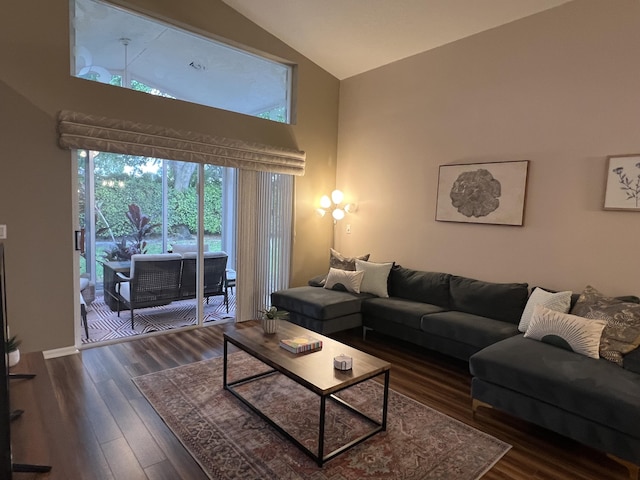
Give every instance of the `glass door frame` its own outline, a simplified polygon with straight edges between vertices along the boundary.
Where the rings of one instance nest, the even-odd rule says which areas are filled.
[[[73,182],[78,188],[74,189],[73,208],[74,222],[77,228],[85,228],[85,269],[96,288],[96,293],[101,292],[103,288],[103,283],[98,284],[95,205],[95,177],[94,173],[96,152],[85,150],[72,150],[72,156],[75,161],[75,166],[72,170]],[[228,268],[235,269],[236,239],[237,183],[237,175],[234,169],[224,168],[222,176],[222,218],[221,249],[228,253]],[[196,237],[198,248],[196,306],[196,326],[180,327],[185,329],[204,326],[203,292],[204,288],[204,255],[205,169],[207,165],[198,163],[197,168],[198,179],[197,184],[197,204],[198,220]],[[167,251],[169,239],[168,230],[169,205],[168,198],[168,160],[161,159],[162,166],[162,251]],[[84,175],[83,183],[84,191],[84,225],[79,225],[80,213],[80,180],[79,169],[83,161]],[[80,255],[76,255],[74,269],[75,285],[74,294],[76,299],[80,294],[79,288],[80,268]],[[82,342],[84,329],[80,321],[76,321],[75,332],[76,344],[77,348],[89,346]],[[80,308],[77,309],[76,320],[80,320]]]

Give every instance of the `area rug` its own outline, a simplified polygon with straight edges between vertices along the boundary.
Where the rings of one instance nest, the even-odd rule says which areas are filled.
[[[135,309],[134,326],[132,330],[129,310],[122,311],[119,316],[107,306],[102,296],[98,296],[87,308],[87,322],[89,336],[86,340],[83,329],[82,336],[83,343],[95,343],[124,338],[150,332],[164,331],[196,324],[195,300],[174,301],[167,305],[139,309]],[[229,313],[227,311],[223,296],[210,297],[209,302],[203,301],[204,322],[224,323],[235,317],[235,295],[229,294]]]
[[[511,447],[502,441],[436,411],[390,389],[387,429],[320,466],[222,387],[222,358],[215,358],[134,378],[134,382],[169,427],[211,479],[359,480],[363,479],[444,480],[476,480],[488,471]],[[279,373],[242,386],[241,394],[250,400],[307,447],[316,450],[320,398]],[[327,401],[326,430],[327,451],[356,437],[373,426],[332,401]],[[340,393],[341,397],[374,418],[381,418],[383,388],[379,382],[371,380],[352,387]],[[269,368],[243,352],[230,353],[228,372],[230,381],[263,371]]]

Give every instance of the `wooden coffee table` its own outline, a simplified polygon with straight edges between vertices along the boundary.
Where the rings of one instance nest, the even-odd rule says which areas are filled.
[[[317,462],[320,467],[327,461],[369,438],[379,432],[386,430],[387,416],[390,363],[331,339],[286,321],[281,321],[278,332],[267,336],[259,326],[226,324],[224,335],[224,355],[223,386]],[[279,372],[320,396],[320,416],[318,438],[318,451],[314,452],[301,443],[240,394],[235,387]],[[376,426],[371,431],[328,453],[324,453],[325,417],[327,399],[335,402],[365,418]],[[384,374],[384,391],[381,421],[371,418],[335,395],[340,391],[378,376]],[[272,370],[231,382],[227,381],[228,357],[228,342],[256,358],[272,368]],[[293,354],[278,345],[281,339],[296,337],[301,335],[310,335],[323,341],[323,348],[317,351],[299,354]],[[341,354],[353,357],[353,369],[346,371],[334,369],[333,358]]]

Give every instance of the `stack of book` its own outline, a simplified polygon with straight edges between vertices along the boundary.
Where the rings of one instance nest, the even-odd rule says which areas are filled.
[[[300,336],[290,339],[281,339],[279,345],[281,347],[293,353],[300,353],[313,351],[318,350],[322,348],[322,341],[309,336]]]

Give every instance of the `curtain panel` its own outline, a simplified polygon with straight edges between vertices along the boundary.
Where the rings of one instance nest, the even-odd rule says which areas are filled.
[[[231,139],[194,132],[188,132],[158,126],[127,121],[69,111],[59,111],[58,119],[59,144],[61,148],[93,150],[173,160],[212,164],[245,170],[281,173],[292,175],[304,175],[306,156],[304,152],[287,148]]]
[[[290,277],[294,183],[292,176],[244,170],[239,172],[238,180],[238,249],[237,290],[242,293],[237,298],[236,322],[258,318],[258,311],[270,305],[270,293],[277,290],[288,288]]]

